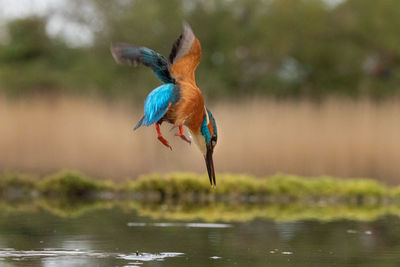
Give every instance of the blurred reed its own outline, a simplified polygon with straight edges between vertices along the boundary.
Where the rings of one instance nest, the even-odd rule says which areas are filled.
[[[215,163],[217,172],[246,173],[263,176],[279,172],[310,176],[328,175],[342,177],[366,177],[375,178],[384,182],[397,184],[400,180],[400,100],[377,102],[365,99],[356,101],[339,99],[329,99],[319,103],[306,100],[298,101],[285,101],[258,99],[240,102],[229,102],[217,103],[210,108],[215,116],[219,127],[219,139],[215,154]],[[205,172],[204,160],[194,144],[190,146],[173,136],[175,130],[170,131],[171,126],[163,125],[162,130],[174,149],[172,153],[159,143],[154,129],[145,127],[133,132],[133,127],[142,114],[142,104],[134,105],[127,102],[107,102],[96,99],[87,99],[69,97],[37,98],[14,100],[0,97],[0,170],[9,170],[44,174],[65,168],[81,170],[89,175],[118,179],[136,176],[143,173],[181,171]]]

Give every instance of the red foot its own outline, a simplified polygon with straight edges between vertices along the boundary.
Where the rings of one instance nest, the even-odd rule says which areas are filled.
[[[190,144],[191,144],[191,141],[184,135],[183,128],[182,126],[179,126],[179,133],[177,133],[174,135],[179,137]]]
[[[160,129],[159,124],[155,124],[156,129],[158,136],[158,140],[164,145],[172,150],[172,148],[169,144],[167,140],[162,136]]]

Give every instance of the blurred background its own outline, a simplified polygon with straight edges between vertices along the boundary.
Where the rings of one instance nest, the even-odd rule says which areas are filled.
[[[370,177],[392,184],[398,184],[400,175],[400,15],[400,0],[196,0],[188,1],[124,0],[112,1],[90,0],[0,0],[0,170],[45,174],[66,168],[79,170],[89,175],[117,180],[152,172],[185,171],[205,172],[204,160],[194,145],[190,146],[176,138],[168,125],[163,125],[162,130],[173,147],[173,153],[159,143],[153,128],[132,129],[141,116],[146,95],[160,83],[149,68],[141,67],[134,68],[115,64],[109,50],[111,42],[124,42],[149,47],[168,57],[171,46],[182,30],[182,20],[188,21],[201,42],[203,51],[202,60],[196,72],[196,79],[219,126],[219,141],[215,154],[216,172],[245,173],[263,176],[280,172],[310,176],[327,175],[342,177]]]

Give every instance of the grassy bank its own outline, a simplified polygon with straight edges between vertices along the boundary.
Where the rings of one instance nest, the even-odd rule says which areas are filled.
[[[259,218],[281,221],[292,221],[309,219],[327,221],[346,219],[368,221],[388,215],[400,216],[400,187],[389,187],[375,181],[366,179],[349,179],[343,180],[330,177],[309,178],[280,174],[268,177],[258,178],[247,175],[218,174],[217,188],[210,187],[207,176],[190,173],[173,173],[162,175],[154,174],[141,176],[137,180],[124,182],[117,184],[108,181],[91,178],[77,172],[63,171],[44,177],[39,177],[17,174],[5,173],[0,176],[0,214],[6,216],[10,213],[21,212],[28,213],[43,210],[60,217],[76,217],[98,209],[120,208],[127,212],[135,212],[141,216],[149,217],[156,220],[166,220],[239,221],[248,221]]]
[[[172,173],[161,176],[156,174],[143,176],[131,184],[130,191],[152,196],[156,195],[161,199],[177,199],[193,201],[214,201],[212,200],[255,202],[261,201],[276,202],[283,202],[283,203],[295,201],[310,202],[336,202],[367,203],[377,203],[398,200],[400,189],[396,187],[392,188],[387,187],[373,180],[365,179],[349,179],[343,180],[330,177],[309,178],[290,175],[280,174],[268,177],[258,178],[248,175],[234,175],[226,174],[218,175],[218,184],[216,188],[210,188],[208,181],[207,176],[187,173]]]
[[[36,177],[25,175],[4,173],[0,177],[0,197],[4,199],[15,198],[33,198],[38,197],[88,199],[116,198],[121,199],[138,199],[150,202],[177,201],[190,202],[263,202],[286,203],[290,202],[323,203],[380,204],[400,202],[400,187],[388,187],[376,181],[367,179],[348,179],[344,180],[328,177],[309,178],[282,174],[278,174],[268,177],[258,178],[248,175],[242,175],[222,174],[218,175],[217,188],[210,187],[207,176],[190,173],[172,173],[163,175],[155,174],[141,176],[136,180],[127,181],[116,184],[109,181],[91,178],[77,172],[63,171],[44,177]]]

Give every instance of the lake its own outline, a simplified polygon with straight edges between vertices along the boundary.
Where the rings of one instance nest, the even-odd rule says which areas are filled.
[[[339,219],[331,221],[312,219],[281,221],[265,218],[253,218],[240,221],[206,221],[202,219],[172,219],[165,217],[150,217],[131,209],[127,209],[122,206],[104,205],[82,212],[66,215],[36,206],[30,208],[27,203],[23,208],[16,208],[11,211],[3,208],[0,217],[0,266],[175,266],[400,266],[400,219],[396,216],[386,215],[370,221],[358,221],[347,219]]]

